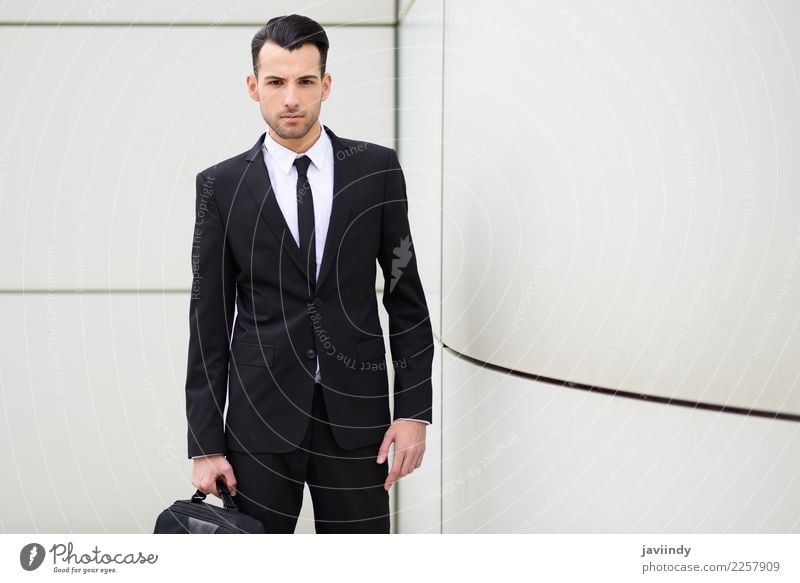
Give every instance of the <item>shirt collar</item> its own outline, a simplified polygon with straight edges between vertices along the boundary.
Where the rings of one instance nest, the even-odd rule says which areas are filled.
[[[271,136],[269,130],[265,134],[263,149],[268,152],[274,162],[277,166],[284,174],[288,175],[294,163],[295,158],[306,154],[317,169],[324,170],[332,154],[332,145],[330,139],[321,122],[317,122],[319,123],[321,133],[319,137],[305,153],[297,153],[274,140]]]

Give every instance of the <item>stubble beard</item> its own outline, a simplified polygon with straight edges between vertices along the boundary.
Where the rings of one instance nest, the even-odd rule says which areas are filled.
[[[317,118],[312,119],[307,115],[303,118],[304,122],[301,127],[290,128],[282,124],[282,118],[278,117],[275,123],[268,123],[270,127],[280,138],[288,140],[301,138],[307,135],[311,129],[317,122]]]

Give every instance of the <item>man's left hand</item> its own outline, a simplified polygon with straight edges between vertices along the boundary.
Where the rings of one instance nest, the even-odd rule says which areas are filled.
[[[425,449],[426,424],[421,422],[406,420],[398,420],[393,422],[387,431],[378,452],[377,463],[382,463],[387,459],[390,445],[394,441],[394,458],[392,467],[388,474],[384,487],[388,491],[394,481],[409,474],[421,465]]]

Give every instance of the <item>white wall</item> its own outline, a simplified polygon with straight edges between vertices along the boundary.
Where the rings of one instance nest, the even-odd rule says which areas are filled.
[[[800,346],[800,297],[795,280],[800,249],[800,102],[795,72],[800,46],[791,24],[800,21],[800,8],[796,2],[685,3],[507,1],[501,11],[489,11],[483,1],[444,2],[442,339],[447,347],[442,370],[442,532],[797,532],[797,416],[800,412],[796,355]],[[597,393],[534,381],[533,376],[709,405],[749,408],[796,417],[780,421]],[[520,373],[512,376],[480,366],[480,361]]]
[[[274,16],[299,12],[326,25],[380,24],[391,25],[395,22],[394,0],[372,0],[365,2],[358,0],[319,0],[303,6],[289,0],[271,0],[268,6],[252,0],[239,0],[223,7],[213,0],[195,0],[186,3],[178,2],[143,3],[132,0],[74,0],[68,3],[56,2],[37,2],[33,5],[25,0],[6,0],[3,5],[3,21],[9,22],[50,23],[168,23],[179,27],[189,23],[207,23],[211,22],[230,23],[264,23]]]
[[[7,498],[0,507],[2,532],[151,533],[157,513],[176,499],[187,499],[195,491],[191,485],[191,464],[186,457],[186,431],[183,386],[185,375],[188,300],[178,294],[87,294],[65,293],[0,294],[0,318],[4,324],[0,340],[0,386],[3,414],[0,418],[5,445],[0,452],[0,461],[7,469]]]
[[[793,357],[800,349],[800,297],[795,280],[800,256],[800,120],[795,61],[800,57],[800,42],[791,24],[800,21],[800,6],[795,2],[675,2],[656,5],[634,2],[524,2],[511,0],[504,11],[492,14],[478,1],[447,3],[445,24],[444,175],[444,340],[455,350],[487,362],[538,375],[664,397],[800,415],[797,367]]]
[[[0,277],[3,289],[189,289],[191,274],[186,258],[190,255],[191,240],[185,236],[193,224],[195,172],[252,147],[266,126],[255,103],[247,96],[245,78],[250,69],[250,41],[258,25],[239,27],[64,27],[5,27],[0,38],[0,51],[9,56],[2,74],[9,89],[0,95],[0,128],[15,128],[3,185],[2,212],[16,218],[0,234],[0,243],[9,258]],[[332,94],[324,104],[320,118],[342,136],[369,136],[363,138],[392,146],[394,137],[393,33],[391,27],[330,27],[328,70],[333,75]]]
[[[472,365],[445,349],[443,403],[444,447],[442,492],[444,533],[796,533],[800,527],[800,483],[796,480],[800,441],[797,423],[665,405],[546,384]]]
[[[441,500],[438,494],[441,483],[441,444],[443,428],[441,402],[441,267],[442,95],[442,0],[416,0],[403,15],[398,28],[398,52],[399,56],[398,149],[406,180],[409,200],[409,217],[422,281],[425,289],[435,340],[433,371],[433,422],[426,432],[426,451],[422,466],[398,484],[398,532],[440,532]]]
[[[0,215],[6,219],[0,237],[4,260],[0,281],[0,387],[3,396],[0,432],[7,436],[0,463],[11,470],[0,511],[1,532],[151,532],[157,513],[173,501],[193,494],[186,445],[184,395],[195,172],[250,148],[266,127],[256,104],[248,99],[244,80],[251,66],[249,44],[254,32],[272,16],[291,12],[299,7],[282,1],[269,10],[250,2],[227,6],[209,2],[195,3],[184,12],[169,2],[143,8],[136,2],[37,3],[6,2],[0,27],[0,83]],[[334,79],[331,98],[323,105],[321,120],[341,135],[394,146],[394,3],[324,2],[307,14],[320,19],[332,42],[327,66]],[[305,505],[297,532],[314,532],[310,502]]]

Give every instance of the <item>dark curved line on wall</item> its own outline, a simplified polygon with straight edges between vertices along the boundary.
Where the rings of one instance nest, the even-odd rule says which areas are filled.
[[[474,365],[508,375],[553,385],[596,393],[669,405],[755,417],[759,417],[797,422],[800,422],[800,415],[737,407],[680,399],[655,396],[647,394],[601,387],[552,378],[507,368],[480,360],[461,353],[443,343],[442,346],[459,358]]]

